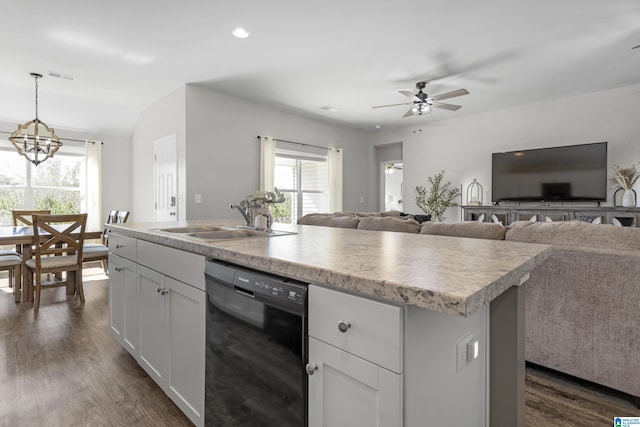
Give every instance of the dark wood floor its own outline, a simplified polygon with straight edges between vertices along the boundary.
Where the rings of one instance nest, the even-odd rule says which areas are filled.
[[[11,293],[0,291],[0,426],[27,426],[31,427],[74,426],[193,426],[190,422],[128,353],[109,334],[108,293],[108,280],[91,281],[87,278],[84,283],[86,303],[81,305],[77,297],[66,297],[64,287],[43,291],[39,313],[35,316],[30,303],[15,304]]]
[[[35,316],[29,304],[15,304],[8,288],[0,289],[0,426],[47,426],[191,426],[190,422],[135,361],[109,334],[107,280],[92,280],[89,276],[85,281],[86,304],[80,304],[77,298],[66,298],[63,287],[43,292],[39,314]],[[580,383],[534,367],[527,367],[526,402],[526,418],[528,427],[564,426],[586,427],[613,426],[613,416],[639,416],[640,412],[627,397],[603,389]]]

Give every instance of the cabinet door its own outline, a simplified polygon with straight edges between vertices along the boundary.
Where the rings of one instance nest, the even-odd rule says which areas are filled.
[[[110,325],[112,334],[134,357],[138,358],[138,340],[139,334],[138,311],[138,301],[136,281],[137,266],[134,262],[109,253],[109,291]]]
[[[165,374],[166,392],[187,416],[197,425],[204,425],[204,388],[205,366],[205,308],[206,296],[205,292],[166,276],[165,285],[169,292],[165,297],[167,304],[166,338],[169,350],[168,361],[168,369]]]
[[[317,371],[309,376],[309,427],[397,427],[403,425],[403,385],[402,374],[396,374],[358,357],[309,336],[309,365],[317,365]]]
[[[138,265],[137,270],[137,286],[139,305],[139,363],[143,368],[156,382],[162,386],[165,370],[166,347],[165,342],[165,297],[166,293],[165,282],[165,276],[148,268]]]

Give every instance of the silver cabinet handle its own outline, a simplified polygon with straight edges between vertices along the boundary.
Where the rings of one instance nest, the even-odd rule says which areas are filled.
[[[116,272],[120,272],[124,270],[124,267],[115,267],[115,270]]]
[[[160,293],[162,289],[160,286],[157,286],[156,291],[158,293]]]
[[[169,294],[169,290],[165,289],[162,289],[160,292],[163,296],[167,294],[168,292]]]
[[[125,245],[116,244],[115,248],[118,249],[125,247],[123,246]]]
[[[318,369],[318,366],[314,363],[308,363],[306,366],[306,373],[310,376],[314,374]]]
[[[342,320],[338,322],[338,328],[342,333],[346,333],[347,331],[351,326],[350,322]]]

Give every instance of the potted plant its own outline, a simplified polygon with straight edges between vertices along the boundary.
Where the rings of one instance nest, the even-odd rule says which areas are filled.
[[[622,207],[635,207],[636,204],[635,195],[632,188],[636,182],[640,177],[640,171],[637,165],[635,163],[630,167],[626,167],[624,168],[614,164],[615,173],[613,178],[615,182],[614,188],[619,188],[624,190],[622,201]]]
[[[270,231],[271,229],[272,216],[270,208],[275,205],[286,201],[285,195],[275,188],[273,192],[265,191],[258,191],[242,200],[237,206],[243,211],[248,225],[253,225],[257,229],[265,229]]]
[[[415,190],[416,192],[416,205],[426,213],[432,215],[432,219],[439,222],[445,219],[444,212],[450,207],[455,207],[459,206],[456,200],[461,194],[459,189],[455,188],[448,188],[451,184],[450,181],[443,182],[444,180],[445,171],[444,170],[437,174],[428,177],[429,187],[428,189],[422,186],[417,186]]]

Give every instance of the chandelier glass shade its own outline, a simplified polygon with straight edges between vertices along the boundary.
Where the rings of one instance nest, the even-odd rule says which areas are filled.
[[[38,78],[42,78],[42,75],[35,73],[30,73],[35,80],[35,119],[18,126],[18,129],[8,138],[20,154],[37,166],[38,165],[54,155],[62,145],[58,137],[53,130],[38,118]]]

